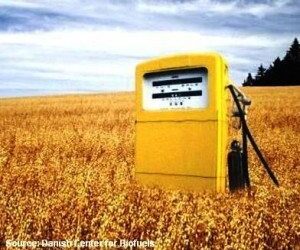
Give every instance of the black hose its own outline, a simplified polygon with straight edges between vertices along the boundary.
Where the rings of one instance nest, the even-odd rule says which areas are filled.
[[[242,124],[243,129],[243,133],[245,133],[249,140],[253,148],[268,174],[276,186],[279,187],[279,183],[277,179],[272,171],[268,165],[268,164],[264,158],[255,141],[247,125],[247,123],[244,116],[244,112],[242,109],[237,96],[234,89],[233,85],[229,85],[228,87],[230,91],[235,103],[236,103],[239,113],[241,114],[240,117]]]
[[[245,130],[245,128],[242,124],[242,146],[243,150],[242,157],[243,177],[247,188],[250,188],[250,181],[248,167],[248,155],[247,144],[248,146],[247,139],[247,134]]]

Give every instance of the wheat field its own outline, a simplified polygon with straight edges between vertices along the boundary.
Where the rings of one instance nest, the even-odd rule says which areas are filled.
[[[250,177],[252,181],[252,190],[232,194],[228,191],[218,194],[207,192],[197,193],[146,187],[134,181],[134,118],[134,93],[129,93],[22,98],[0,99],[0,243],[7,240],[74,239],[88,240],[95,239],[150,239],[155,241],[157,249],[300,249],[300,164],[299,160],[300,150],[300,87],[287,87],[285,88],[248,88],[244,90],[252,100],[249,116],[249,124],[255,138],[279,180],[281,188],[275,188],[250,148]]]

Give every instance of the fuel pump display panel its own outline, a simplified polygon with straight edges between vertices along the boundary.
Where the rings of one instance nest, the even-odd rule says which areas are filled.
[[[194,109],[205,108],[208,106],[207,79],[207,68],[192,68],[194,69],[174,70],[162,72],[148,73],[144,75],[143,84],[143,106],[144,110],[159,110],[182,109],[194,108]]]

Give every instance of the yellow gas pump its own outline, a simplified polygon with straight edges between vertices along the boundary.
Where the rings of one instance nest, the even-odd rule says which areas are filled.
[[[225,88],[228,83],[228,70],[226,62],[223,57],[215,53],[202,54],[196,53],[168,56],[154,59],[143,62],[136,67],[136,124],[135,157],[136,178],[143,184],[152,185],[163,187],[190,190],[208,190],[224,191],[226,182],[227,147],[228,127],[227,104],[227,92]]]

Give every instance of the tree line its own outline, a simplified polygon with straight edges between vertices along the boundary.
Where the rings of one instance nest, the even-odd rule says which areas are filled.
[[[250,72],[247,77],[244,81],[242,85],[245,86],[291,86],[300,85],[300,46],[297,38],[295,38],[293,42],[283,59],[277,57],[267,70],[262,64],[258,67],[256,75],[255,74],[254,78]]]

